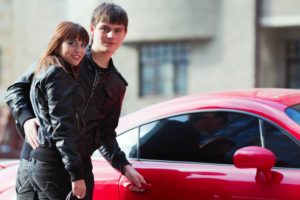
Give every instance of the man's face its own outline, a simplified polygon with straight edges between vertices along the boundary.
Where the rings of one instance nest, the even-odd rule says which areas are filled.
[[[113,24],[101,22],[94,26],[90,26],[91,31],[93,39],[92,49],[95,51],[105,53],[110,53],[112,54],[119,48],[123,41],[126,35],[125,27],[123,25],[117,24]]]

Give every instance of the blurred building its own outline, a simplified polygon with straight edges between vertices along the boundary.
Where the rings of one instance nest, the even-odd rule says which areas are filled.
[[[298,0],[283,1],[279,0],[266,0],[260,1],[258,0],[258,8],[259,22],[257,30],[257,48],[256,57],[257,61],[255,78],[258,86],[267,87],[277,87],[296,88],[300,88],[300,11],[299,13],[300,5],[300,1]]]
[[[14,120],[8,107],[4,106],[0,107],[0,158],[15,158],[19,157],[20,151],[23,143],[23,139],[22,138],[18,133],[16,129]]]
[[[115,64],[127,80],[129,84],[123,107],[123,115],[157,102],[183,95],[216,90],[258,87],[285,87],[298,88],[300,84],[300,38],[300,16],[299,11],[300,1],[296,0],[285,1],[277,0],[164,0],[157,1],[145,0],[134,1],[129,0],[117,0],[113,1],[128,10],[129,19],[129,32],[123,45],[114,57]],[[0,0],[0,94],[2,104],[5,90],[31,63],[35,61],[47,45],[51,32],[56,24],[62,20],[70,20],[78,22],[88,28],[90,17],[94,7],[104,1],[98,0],[25,0]]]

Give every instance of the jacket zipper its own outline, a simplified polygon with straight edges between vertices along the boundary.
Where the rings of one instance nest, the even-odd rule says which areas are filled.
[[[79,126],[79,117],[77,112],[75,112],[76,119],[77,125],[77,133],[79,134],[80,127]]]
[[[85,115],[87,108],[89,104],[90,100],[92,97],[95,89],[98,82],[100,72],[98,72],[95,76],[92,88],[91,93],[87,101],[84,111],[83,110],[83,115]]]

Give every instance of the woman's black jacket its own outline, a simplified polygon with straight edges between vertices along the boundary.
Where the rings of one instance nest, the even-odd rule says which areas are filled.
[[[39,73],[32,81],[30,92],[30,97],[31,103],[34,113],[38,120],[40,125],[38,131],[38,140],[40,147],[33,152],[34,157],[40,160],[45,161],[51,160],[55,161],[55,153],[62,161],[65,168],[69,173],[72,181],[78,180],[83,178],[81,155],[81,143],[83,140],[83,123],[82,118],[84,99],[83,93],[73,74],[68,73],[63,67],[52,65]],[[52,152],[54,152],[54,156],[48,156],[53,155]],[[51,151],[52,154],[47,153]]]

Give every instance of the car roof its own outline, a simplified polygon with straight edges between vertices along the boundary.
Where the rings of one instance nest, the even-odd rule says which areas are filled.
[[[300,90],[294,89],[273,88],[254,88],[252,89],[236,90],[207,93],[207,95],[213,96],[228,97],[233,97],[244,98],[265,100],[269,101],[276,102],[283,104],[289,107],[290,106],[300,103]]]
[[[190,112],[203,109],[227,109],[248,111],[253,112],[259,115],[262,114],[267,116],[268,112],[270,116],[274,115],[273,112],[277,113],[277,118],[288,117],[286,116],[280,116],[287,107],[300,103],[300,90],[292,89],[266,88],[254,88],[252,89],[245,89],[221,91],[196,94],[178,98],[153,105],[128,115],[121,117],[117,131],[122,132],[130,127],[134,127],[147,122],[157,119],[186,112]]]

